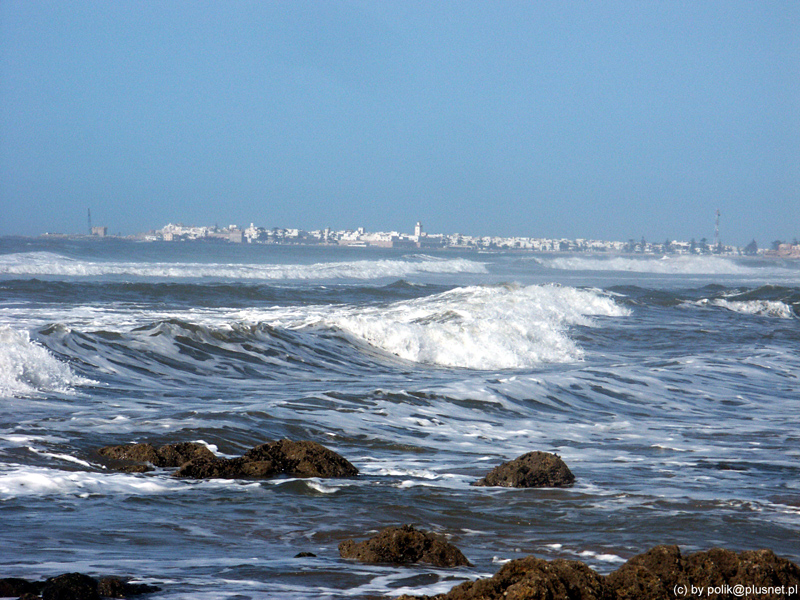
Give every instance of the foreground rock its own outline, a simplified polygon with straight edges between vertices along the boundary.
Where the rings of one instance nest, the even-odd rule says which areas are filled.
[[[337,453],[315,442],[281,440],[254,447],[241,457],[230,459],[214,457],[213,459],[201,458],[193,460],[185,464],[175,473],[175,477],[206,478],[268,478],[283,474],[295,477],[317,477],[328,478],[351,477],[358,475],[358,469]]]
[[[390,527],[383,530],[371,539],[359,543],[352,540],[347,540],[338,545],[341,557],[368,563],[386,563],[399,564],[428,563],[438,567],[470,566],[469,562],[459,549],[434,533],[418,530],[408,524],[400,527]]]
[[[786,560],[778,557],[770,550],[747,551],[739,553],[719,548],[682,556],[677,546],[658,546],[645,553],[634,557],[606,578],[607,582],[616,592],[620,600],[676,598],[675,590],[695,589],[704,590],[703,598],[733,600],[744,596],[749,599],[774,600],[790,597],[789,588],[794,587],[794,598],[800,598],[800,567]],[[736,594],[734,590],[737,585],[758,589],[757,593]],[[677,598],[691,597],[678,592]],[[778,593],[777,588],[784,588]],[[709,590],[716,592],[709,594]]]
[[[159,587],[142,584],[131,584],[124,580],[114,577],[108,577],[97,579],[81,573],[68,573],[38,582],[32,582],[24,579],[14,578],[0,579],[0,597],[19,597],[27,599],[40,598],[44,600],[99,600],[103,598],[125,598],[160,591]]]
[[[401,596],[399,600],[519,600],[736,600],[745,597],[749,600],[787,600],[800,598],[800,567],[768,550],[737,552],[717,549],[682,556],[677,546],[658,546],[632,558],[616,571],[604,577],[579,561],[557,560],[551,561],[530,557],[510,561],[491,578],[465,582],[455,587],[447,593],[434,596]]]
[[[203,459],[212,459],[216,456],[203,444],[191,442],[164,445],[158,448],[148,443],[142,443],[103,447],[97,452],[109,461],[110,465],[120,470],[131,472],[143,472],[151,469],[150,465],[157,467],[178,467],[192,460]]]
[[[475,486],[495,486],[528,488],[535,487],[564,487],[572,485],[576,479],[568,467],[558,455],[539,451],[534,451],[502,464],[495,468],[482,479],[474,483]]]

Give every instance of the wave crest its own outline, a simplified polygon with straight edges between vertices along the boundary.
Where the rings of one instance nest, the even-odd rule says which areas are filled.
[[[528,286],[464,287],[421,299],[399,302],[387,307],[356,311],[343,311],[329,317],[328,323],[343,331],[353,338],[409,361],[434,365],[488,370],[532,367],[540,363],[571,362],[582,358],[584,352],[568,335],[568,327],[576,325],[592,326],[591,316],[626,316],[631,312],[598,292],[554,285]]]
[[[58,360],[45,348],[31,340],[28,332],[15,331],[9,327],[0,327],[0,397],[28,397],[44,392],[71,393],[74,386],[92,383],[92,381],[74,374],[68,365]]]

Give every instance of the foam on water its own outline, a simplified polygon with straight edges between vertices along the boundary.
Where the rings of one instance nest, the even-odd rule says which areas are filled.
[[[331,323],[355,338],[409,361],[442,366],[489,370],[531,367],[544,362],[569,362],[581,359],[583,352],[570,338],[567,331],[570,326],[593,324],[588,317],[596,315],[619,317],[628,315],[629,311],[606,296],[593,291],[551,285],[522,287],[516,286],[467,287],[420,299],[400,302],[385,308],[363,309],[357,312],[347,311],[332,316]]]
[[[739,301],[720,299],[713,299],[710,304],[735,312],[744,314],[786,319],[792,319],[796,317],[791,306],[781,301],[761,300]]]
[[[666,256],[662,258],[635,258],[620,256],[610,258],[602,257],[590,257],[570,256],[540,260],[543,265],[555,269],[574,271],[612,271],[675,275],[764,275],[765,271],[782,275],[791,274],[789,270],[778,267],[769,268],[743,265],[732,259],[715,256]]]
[[[12,396],[23,397],[35,395],[43,392],[72,393],[74,386],[92,384],[92,381],[74,374],[68,365],[58,360],[43,347],[31,340],[27,331],[17,331],[5,326],[0,326],[0,396]]]
[[[406,260],[388,259],[316,263],[308,265],[300,264],[255,264],[227,263],[101,262],[74,259],[48,252],[33,252],[0,256],[0,274],[30,276],[99,277],[108,276],[128,276],[148,278],[191,279],[202,278],[256,280],[307,280],[350,279],[363,280],[383,278],[399,278],[419,274],[429,274],[486,273],[485,264],[465,259],[438,259],[422,255],[415,255]]]

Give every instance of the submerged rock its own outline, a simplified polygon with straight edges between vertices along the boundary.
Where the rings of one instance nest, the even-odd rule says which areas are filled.
[[[558,455],[539,451],[534,451],[502,464],[495,468],[482,479],[471,484],[477,486],[495,486],[528,488],[533,487],[564,487],[572,485],[576,479],[568,467]]]
[[[737,553],[729,550],[717,549],[682,556],[677,546],[658,546],[632,558],[617,570],[604,577],[578,561],[561,560],[545,561],[531,556],[511,561],[502,567],[493,577],[462,583],[446,593],[430,596],[401,596],[399,600],[549,600],[666,600],[691,599],[736,600],[743,597],[753,600],[789,600],[798,598],[798,587],[800,583],[800,567],[768,550],[748,551]]]
[[[193,460],[181,466],[175,473],[175,477],[194,478],[269,478],[281,475],[288,475],[294,477],[352,477],[358,475],[358,469],[339,454],[315,442],[309,441],[291,441],[285,439],[254,447],[241,457],[230,459],[214,457],[210,459],[204,457]]]
[[[391,527],[384,529],[371,539],[361,542],[347,540],[338,545],[341,557],[368,563],[385,563],[400,564],[427,563],[440,567],[469,566],[469,562],[460,550],[437,534],[418,530],[409,524],[399,527]]]

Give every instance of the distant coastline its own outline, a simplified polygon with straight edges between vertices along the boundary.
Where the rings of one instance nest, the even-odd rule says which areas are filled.
[[[106,227],[93,227],[91,234],[46,233],[31,239],[104,240],[109,239],[142,242],[178,242],[289,245],[330,246],[361,248],[385,248],[478,251],[515,251],[541,253],[592,253],[605,254],[754,256],[788,258],[800,258],[800,243],[775,241],[770,248],[759,248],[754,241],[743,247],[724,244],[704,238],[698,240],[666,240],[660,243],[644,240],[612,241],[588,239],[482,236],[455,234],[428,233],[423,230],[421,222],[417,222],[414,233],[410,234],[395,231],[383,232],[368,232],[363,227],[336,231],[330,229],[306,230],[295,228],[269,228],[257,227],[253,224],[246,228],[230,225],[226,227],[212,226],[185,226],[181,224],[169,224],[159,229],[127,236],[108,234]]]

